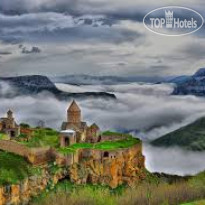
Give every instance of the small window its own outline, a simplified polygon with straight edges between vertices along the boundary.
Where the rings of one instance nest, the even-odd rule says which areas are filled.
[[[109,157],[109,153],[108,152],[104,152],[104,157]]]

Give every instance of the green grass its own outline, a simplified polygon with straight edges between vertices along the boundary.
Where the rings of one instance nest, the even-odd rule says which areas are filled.
[[[71,148],[67,147],[60,147],[62,148],[58,148],[57,151],[62,154],[65,155],[73,153],[75,153],[75,150]]]
[[[96,149],[111,150],[113,149],[126,148],[130,147],[138,143],[140,143],[140,140],[135,138],[131,138],[131,139],[122,140],[111,142],[109,141],[98,143],[93,147]]]
[[[34,133],[34,136],[27,142],[28,141],[20,142],[20,143],[24,144],[29,147],[43,147],[47,146],[54,147],[58,147],[59,145],[59,136],[57,131],[50,129],[43,128],[41,129],[36,129]]]
[[[77,143],[67,147],[63,148],[59,148],[58,151],[63,154],[67,154],[75,152],[78,149],[86,149],[90,148],[91,149],[108,150],[113,150],[122,148],[126,148],[131,147],[136,144],[140,143],[140,140],[135,138],[131,138],[129,139],[122,140],[116,141],[109,141],[92,144],[93,143]]]
[[[30,166],[23,157],[18,156],[13,154],[1,151],[0,152],[0,185],[13,184],[15,184],[27,177],[30,173],[31,166],[30,168]]]
[[[85,185],[78,185],[70,183],[67,179],[58,183],[56,187],[48,186],[46,191],[42,193],[39,197],[36,198],[29,204],[34,205],[68,205],[66,204],[75,205],[82,205],[80,204],[89,205],[121,205],[128,204],[133,205],[137,204],[142,205],[175,205],[179,204],[188,205],[204,205],[204,201],[205,193],[203,187],[199,184],[192,185],[189,180],[175,182],[170,184],[165,181],[157,180],[160,182],[156,184],[156,181],[144,181],[135,187],[131,187],[123,186],[117,188],[113,190],[106,186],[94,185],[87,184]],[[196,176],[196,180],[202,179],[204,175],[202,173]],[[188,201],[197,201],[192,203]],[[194,176],[191,180],[194,180]]]
[[[8,135],[4,134],[5,133],[0,133],[0,140],[9,140],[9,139]]]
[[[193,202],[182,204],[180,205],[205,205],[205,200],[201,200],[199,201]]]
[[[153,141],[152,144],[156,146],[166,146],[164,147],[178,146],[182,147],[188,150],[201,151],[205,150],[205,118],[202,118],[190,124],[177,130],[159,138]]]
[[[59,183],[54,187],[47,187],[47,191],[44,192],[39,196],[33,199],[34,200],[30,203],[33,205],[42,204],[46,204],[46,205],[51,203],[56,204],[58,204],[59,200],[61,205],[63,200],[66,204],[85,204],[91,204],[89,203],[90,201],[92,205],[93,204],[93,200],[95,201],[95,205],[112,205],[116,204],[115,200],[116,202],[115,195],[119,193],[119,188],[115,190],[111,190],[109,187],[105,186],[87,184],[85,185],[79,185],[73,184],[70,182],[66,180],[62,181],[64,182]],[[120,190],[120,191],[125,188],[123,186]],[[69,202],[69,197],[71,200],[71,202]],[[58,197],[55,196],[57,195]]]

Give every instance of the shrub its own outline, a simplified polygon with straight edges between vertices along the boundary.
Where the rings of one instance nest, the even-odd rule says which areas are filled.
[[[36,202],[31,205],[67,205],[69,202],[69,205],[108,205],[155,205],[174,205],[197,200],[205,198],[205,191],[203,186],[196,184],[192,187],[191,183],[186,181],[169,184],[162,182],[156,183],[156,180],[150,179],[152,180],[145,181],[141,184],[134,188],[128,188],[123,187],[122,191],[116,190],[112,190],[107,187],[90,185],[81,186],[77,185],[72,185],[68,182],[62,182],[58,187],[55,191],[52,191],[42,198]],[[203,176],[200,177],[202,180]]]
[[[20,127],[25,128],[30,128],[30,125],[25,123],[21,123],[20,126]]]
[[[0,185],[11,184],[15,184],[27,177],[30,173],[30,166],[23,157],[18,156],[13,154],[1,151],[0,152]]]

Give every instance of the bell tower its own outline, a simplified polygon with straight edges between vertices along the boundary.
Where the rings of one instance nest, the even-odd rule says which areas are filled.
[[[76,124],[81,122],[81,111],[79,107],[75,101],[76,100],[73,100],[70,106],[67,111],[67,122],[71,123]]]
[[[10,110],[8,110],[7,115],[8,119],[12,120],[13,118],[13,112]]]

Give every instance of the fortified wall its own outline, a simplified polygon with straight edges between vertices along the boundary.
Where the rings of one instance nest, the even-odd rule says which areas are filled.
[[[0,140],[0,150],[6,151],[14,154],[19,155],[26,158],[32,165],[37,166],[41,165],[46,164],[50,161],[52,161],[55,156],[55,150],[53,150],[49,147],[39,148],[30,148],[22,144],[17,143],[16,141],[4,140]]]
[[[125,140],[127,137],[124,135],[115,135],[114,137],[111,135],[112,136],[108,135],[102,135],[101,138],[100,142],[101,140],[101,142],[110,141],[114,141]]]
[[[1,150],[13,153],[24,157],[28,156],[30,151],[29,148],[26,147],[26,146],[19,144],[15,141],[4,140],[0,140],[0,150]]]

